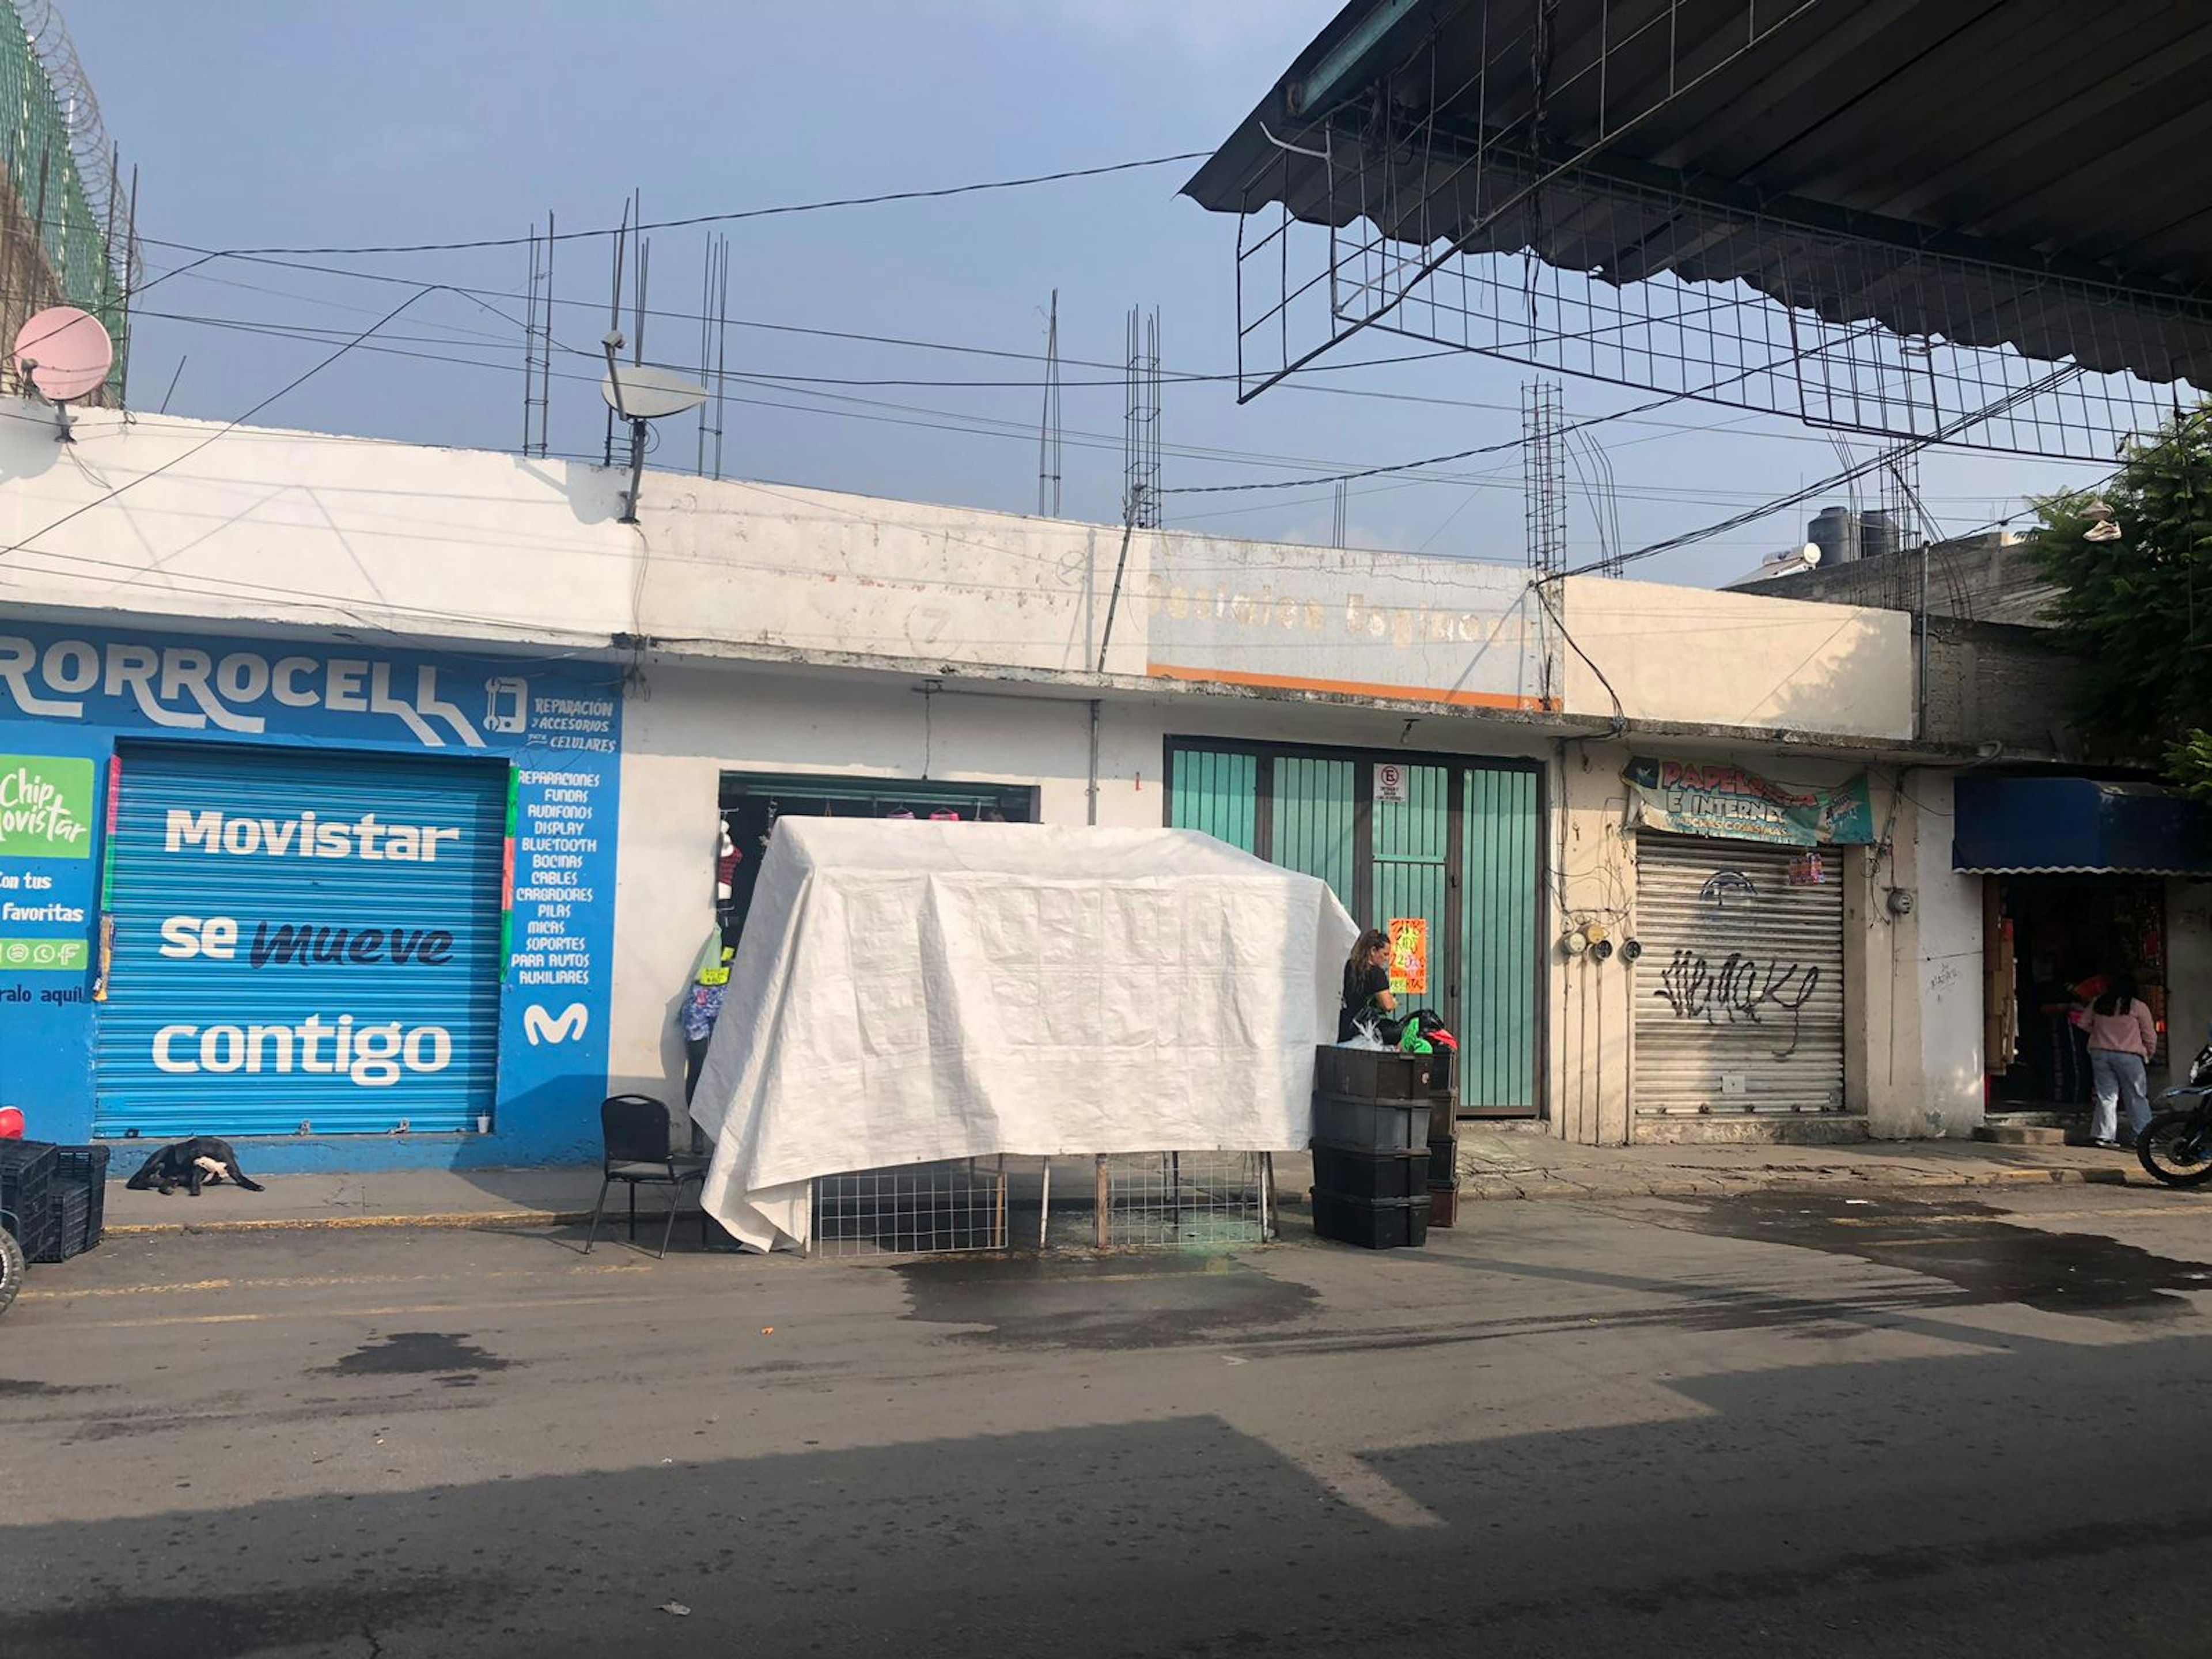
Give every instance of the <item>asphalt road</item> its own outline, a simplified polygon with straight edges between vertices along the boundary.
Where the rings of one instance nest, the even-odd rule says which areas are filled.
[[[2201,1454],[2212,1411],[2212,1200],[2131,1190],[2056,1189],[2022,1197],[1481,1204],[1425,1250],[1376,1255],[1306,1243],[1222,1258],[863,1266],[629,1252],[513,1233],[283,1233],[123,1241],[34,1276],[0,1334],[0,1653],[32,1659],[214,1659],[214,1656],[697,1655],[1099,1656],[1589,1655],[2201,1656],[2212,1649],[2212,1503]]]

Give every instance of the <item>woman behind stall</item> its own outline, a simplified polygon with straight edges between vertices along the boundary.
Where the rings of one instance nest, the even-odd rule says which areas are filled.
[[[1397,1005],[1390,987],[1389,961],[1390,947],[1386,933],[1371,927],[1360,934],[1345,966],[1337,1041],[1347,1042],[1356,1036],[1362,1019],[1373,1021],[1394,1014]]]

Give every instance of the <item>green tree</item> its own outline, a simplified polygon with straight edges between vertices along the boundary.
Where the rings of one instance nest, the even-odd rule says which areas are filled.
[[[2212,410],[2179,414],[2148,441],[2129,446],[2120,471],[2098,491],[2059,494],[2034,502],[2043,524],[2033,554],[2038,565],[2061,592],[2049,611],[2063,645],[2079,662],[2075,704],[2085,735],[2095,748],[2116,758],[2161,761],[2173,781],[2200,799],[2212,799]]]

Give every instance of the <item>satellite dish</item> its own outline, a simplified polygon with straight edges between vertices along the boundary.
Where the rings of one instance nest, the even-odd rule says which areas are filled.
[[[645,365],[621,365],[618,377],[612,364],[602,381],[602,393],[608,404],[622,417],[632,420],[655,420],[684,413],[703,404],[710,394],[707,389],[672,372]]]
[[[23,324],[15,338],[12,356],[17,373],[50,402],[60,404],[95,393],[106,383],[113,360],[113,346],[107,331],[97,319],[81,309],[65,306],[51,307],[34,313]]]

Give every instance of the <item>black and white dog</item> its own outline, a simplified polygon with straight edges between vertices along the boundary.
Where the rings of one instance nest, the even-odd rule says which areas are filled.
[[[126,1184],[131,1190],[155,1189],[167,1196],[180,1182],[193,1198],[199,1196],[204,1184],[228,1179],[244,1190],[258,1193],[265,1189],[244,1174],[234,1150],[227,1141],[214,1137],[198,1137],[166,1146],[153,1154]]]

